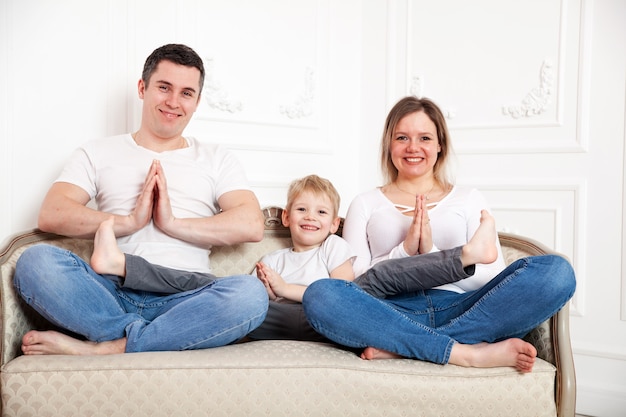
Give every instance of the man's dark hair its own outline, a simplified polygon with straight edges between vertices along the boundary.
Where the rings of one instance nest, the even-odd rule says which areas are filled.
[[[199,88],[201,93],[204,84],[205,72],[202,59],[192,48],[182,44],[168,44],[155,49],[152,53],[146,60],[142,74],[142,79],[147,86],[150,78],[155,71],[159,63],[164,60],[170,61],[176,64],[197,68],[200,72]]]

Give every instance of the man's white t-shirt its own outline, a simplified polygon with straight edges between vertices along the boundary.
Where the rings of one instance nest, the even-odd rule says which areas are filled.
[[[217,145],[200,142],[190,136],[186,138],[188,147],[172,151],[158,153],[137,145],[129,133],[88,142],[74,152],[56,182],[66,182],[79,186],[95,201],[100,211],[127,216],[134,208],[144,185],[149,168],[155,159],[161,162],[166,179],[173,215],[179,218],[201,218],[213,216],[221,212],[216,200],[223,194],[235,190],[250,190],[249,185],[243,168],[233,154]],[[118,238],[118,245],[123,252],[143,257],[151,263],[182,270],[200,272],[210,272],[209,250],[168,236],[150,223],[145,228],[131,235]]]

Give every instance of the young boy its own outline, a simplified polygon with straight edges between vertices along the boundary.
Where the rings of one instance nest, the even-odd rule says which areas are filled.
[[[316,175],[310,175],[292,183],[289,188],[287,205],[282,214],[282,222],[285,227],[289,227],[292,241],[292,247],[278,250],[264,256],[256,268],[256,274],[266,287],[271,300],[285,299],[300,302],[307,285],[320,278],[336,278],[353,281],[354,277],[352,263],[355,257],[351,248],[342,238],[334,234],[338,229],[340,222],[338,214],[340,198],[338,193],[331,182]]]
[[[282,224],[290,228],[292,247],[278,250],[264,256],[256,267],[256,274],[266,287],[271,302],[265,321],[248,336],[252,339],[277,339],[322,340],[324,339],[311,329],[304,315],[301,304],[303,294],[309,284],[320,278],[334,278],[352,281],[354,277],[352,265],[355,258],[355,254],[345,240],[335,234],[340,224],[338,213],[340,204],[340,196],[331,182],[316,175],[310,175],[290,183],[286,206],[282,213]]]

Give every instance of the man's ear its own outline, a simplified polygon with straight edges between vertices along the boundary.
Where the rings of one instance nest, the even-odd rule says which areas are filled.
[[[341,219],[339,218],[341,217],[336,217],[333,221],[330,228],[331,234],[332,234],[336,233],[339,227]]]
[[[282,223],[284,227],[289,227],[289,215],[287,210],[283,208],[281,216]]]
[[[144,82],[141,78],[138,82],[138,95],[140,99],[143,99],[144,97],[145,87],[146,87]]]

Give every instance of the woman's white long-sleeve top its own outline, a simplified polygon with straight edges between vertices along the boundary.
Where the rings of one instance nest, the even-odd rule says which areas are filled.
[[[355,275],[358,276],[378,262],[387,259],[400,258],[410,256],[404,251],[403,243],[413,218],[404,214],[385,196],[379,187],[357,196],[352,202],[347,212],[342,235],[356,252],[357,258],[354,264]],[[480,225],[481,210],[489,208],[484,196],[476,188],[454,186],[451,191],[429,211],[429,215],[434,247],[433,251],[457,247],[466,244]],[[505,264],[500,245],[497,240],[498,259],[490,264],[478,264],[473,276],[458,282],[437,287],[437,289],[448,290],[460,293],[480,288],[504,269]]]

